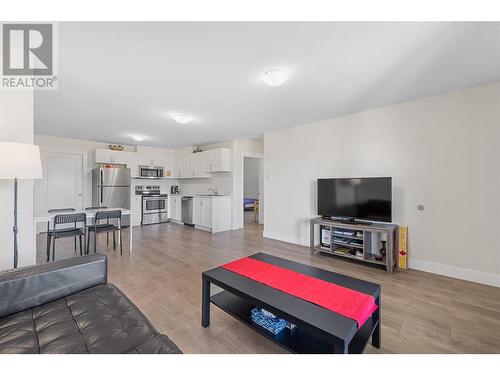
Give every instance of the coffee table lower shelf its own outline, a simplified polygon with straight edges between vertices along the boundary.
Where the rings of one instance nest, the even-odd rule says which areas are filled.
[[[328,335],[318,330],[306,329],[297,326],[292,332],[287,328],[282,331],[278,335],[274,335],[258,325],[251,321],[251,310],[257,306],[227,291],[223,291],[211,296],[210,300],[213,304],[269,339],[291,352],[305,354],[333,354],[333,339]],[[376,327],[373,323],[372,318],[369,318],[360,330],[356,334],[349,345],[348,353],[359,354],[363,352],[372,334]]]

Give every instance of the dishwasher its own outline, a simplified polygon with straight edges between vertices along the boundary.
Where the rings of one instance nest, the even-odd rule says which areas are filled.
[[[193,197],[191,196],[183,196],[181,199],[181,213],[182,211],[181,218],[182,222],[186,225],[192,226],[194,225],[193,220]]]

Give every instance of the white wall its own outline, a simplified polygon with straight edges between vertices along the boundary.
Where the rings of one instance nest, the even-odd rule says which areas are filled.
[[[395,223],[409,226],[409,267],[500,286],[500,83],[484,86],[419,100],[265,134],[264,138],[265,160],[265,236],[306,245],[309,237],[308,219],[316,216],[316,178],[326,177],[393,176],[393,219]],[[426,206],[424,211],[417,211],[418,204]]]
[[[28,143],[33,143],[33,91],[0,91],[0,141]],[[18,267],[34,264],[36,259],[33,231],[33,180],[20,180],[18,186],[18,246],[19,252]],[[13,267],[13,181],[5,180],[0,180],[0,270],[8,269]]]
[[[244,198],[252,198],[257,199],[259,195],[259,170],[260,158],[244,157]]]

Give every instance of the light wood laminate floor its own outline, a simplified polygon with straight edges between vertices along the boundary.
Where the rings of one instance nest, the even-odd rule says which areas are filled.
[[[186,353],[285,353],[281,348],[213,306],[211,325],[205,329],[200,326],[201,272],[232,260],[258,252],[266,252],[274,255],[381,284],[382,288],[382,348],[378,350],[368,345],[366,353],[500,353],[500,288],[491,287],[413,270],[398,271],[389,276],[384,270],[350,262],[320,254],[310,255],[309,248],[262,238],[262,227],[251,220],[246,220],[245,229],[214,234],[170,223],[133,228],[134,251],[130,256],[127,249],[128,230],[124,231],[124,256],[106,245],[105,235],[101,235],[98,244],[98,252],[109,256],[109,281],[117,285],[143,312],[152,322],[160,332],[165,333]],[[75,256],[72,239],[58,240],[56,260]],[[45,262],[45,234],[37,236],[38,262]]]

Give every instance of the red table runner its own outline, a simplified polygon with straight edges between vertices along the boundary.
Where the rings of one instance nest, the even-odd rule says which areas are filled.
[[[252,258],[244,258],[222,265],[221,267],[281,291],[315,304],[332,311],[357,321],[359,329],[377,308],[374,297],[357,291],[287,269]]]

